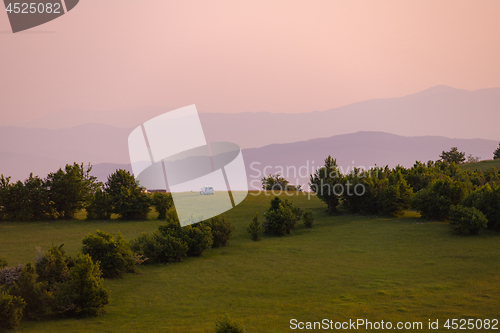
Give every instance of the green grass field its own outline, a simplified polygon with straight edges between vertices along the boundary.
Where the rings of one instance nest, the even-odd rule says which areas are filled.
[[[500,159],[495,159],[497,160],[488,160],[482,161],[475,163],[468,163],[459,165],[459,166],[462,170],[466,170],[475,171],[473,170],[479,169],[484,172],[485,171],[492,168],[492,167],[498,169],[496,170],[500,170]]]
[[[425,330],[429,319],[439,319],[441,326],[447,318],[465,318],[500,319],[500,233],[484,232],[474,238],[451,235],[447,223],[420,220],[415,213],[409,212],[402,218],[387,218],[371,216],[328,216],[325,205],[316,198],[299,195],[290,198],[299,206],[313,210],[316,216],[314,229],[306,229],[300,223],[289,237],[265,237],[259,242],[251,241],[245,229],[256,211],[261,217],[272,198],[263,194],[258,196],[249,195],[244,202],[225,214],[237,227],[228,247],[208,250],[201,258],[190,258],[180,263],[164,265],[138,266],[138,274],[127,274],[123,279],[105,280],[105,286],[111,291],[111,302],[107,307],[107,314],[97,318],[77,319],[50,318],[36,322],[23,321],[17,331],[24,332],[214,332],[214,320],[226,313],[233,319],[243,323],[248,332],[291,332],[289,320],[318,321],[326,318],[336,321],[362,318],[374,321],[423,321]],[[113,233],[120,231],[129,241],[143,231],[150,232],[157,228],[159,221],[126,222],[116,220],[93,222],[77,220],[33,223],[0,223],[0,256],[6,256],[11,265],[34,260],[36,245],[46,249],[52,244],[64,243],[70,256],[79,250],[83,236],[97,229]]]

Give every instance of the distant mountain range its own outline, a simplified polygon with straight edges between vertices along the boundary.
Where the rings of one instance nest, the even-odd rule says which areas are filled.
[[[292,143],[268,145],[260,148],[243,149],[242,153],[246,166],[249,183],[253,189],[258,189],[260,185],[260,179],[263,175],[279,173],[286,177],[293,184],[307,184],[309,175],[316,169],[322,165],[325,158],[329,155],[337,159],[338,164],[344,172],[348,172],[354,166],[368,168],[375,165],[393,167],[399,164],[406,167],[410,167],[418,160],[424,162],[438,159],[441,152],[455,146],[469,154],[491,160],[494,150],[499,146],[497,141],[481,139],[454,139],[433,136],[407,137],[378,132],[358,132],[351,134],[346,134]],[[126,148],[126,137],[123,143],[114,145],[106,143],[101,143],[97,140],[75,140],[82,137],[81,133],[75,129],[71,141],[85,146],[80,155],[66,155],[62,152],[43,155],[43,149],[39,155],[22,154],[10,152],[0,153],[0,173],[12,176],[14,180],[24,179],[32,172],[43,177],[49,172],[55,171],[66,163],[79,162],[92,162],[94,165],[92,173],[102,181],[106,180],[107,176],[119,168],[131,171],[130,165],[125,161],[117,163],[111,163],[105,162],[106,152],[112,155],[114,150],[119,151]],[[96,162],[86,158],[92,157],[94,148],[102,154],[95,155]],[[121,156],[127,158],[126,153],[122,152],[113,156]],[[38,143],[39,149],[42,144]]]
[[[425,135],[467,139],[480,138],[500,141],[500,132],[497,127],[500,122],[500,88],[492,88],[470,91],[444,86],[437,86],[418,93],[398,98],[380,99],[369,100],[325,111],[295,114],[279,113],[205,113],[199,109],[200,117],[208,141],[227,141],[237,143],[243,148],[254,148],[276,143],[288,143],[363,131],[377,131],[406,136],[420,136]],[[126,128],[130,130],[155,116],[173,110],[165,107],[148,107],[113,110],[108,112],[81,110],[64,110],[17,126],[55,129],[78,126],[88,123],[98,123],[120,128]]]
[[[441,152],[455,146],[469,154],[489,160],[500,139],[500,88],[494,88],[469,91],[443,86],[438,86],[415,94],[397,98],[371,100],[325,111],[297,114],[275,113],[199,114],[208,142],[222,141],[237,143],[242,147],[249,176],[256,176],[266,166],[274,166],[265,173],[277,173],[275,166],[294,167],[305,166],[308,160],[310,165],[319,166],[327,155],[333,155],[345,169],[349,166],[396,165],[410,166],[417,160],[425,161],[438,159]],[[54,171],[68,163],[79,162],[94,164],[94,173],[103,180],[118,167],[129,169],[128,136],[134,127],[155,116],[171,110],[167,108],[150,107],[139,109],[127,109],[104,112],[65,110],[27,123],[0,127],[0,173],[12,176],[14,180],[26,178],[32,172],[43,177],[49,172]],[[297,177],[289,176],[292,182],[307,182],[307,177]]]

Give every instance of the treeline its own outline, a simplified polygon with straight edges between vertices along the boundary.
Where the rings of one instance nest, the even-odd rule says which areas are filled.
[[[109,219],[112,214],[117,214],[121,219],[130,220],[136,220],[145,219],[151,207],[155,207],[159,214],[158,219],[164,219],[166,212],[173,204],[171,194],[156,192],[152,194],[145,193],[133,176],[128,171],[120,169],[108,177],[105,183],[97,181],[96,177],[90,175],[93,166],[74,163],[73,165],[67,165],[43,179],[31,174],[25,181],[10,182],[10,177],[0,176],[0,220],[21,221],[32,221],[74,218],[76,213],[82,209],[87,210],[87,219]]]
[[[376,167],[366,170],[356,168],[348,175],[341,175],[335,159],[330,156],[325,159],[325,164],[310,177],[310,187],[328,207],[329,212],[334,213],[341,211],[356,213],[388,215],[396,216],[400,215],[407,209],[415,209],[425,218],[450,221],[453,228],[459,233],[467,233],[474,234],[486,227],[493,230],[500,230],[500,172],[494,168],[484,171],[478,169],[474,171],[466,170],[461,170],[455,162],[439,161],[425,163],[417,162],[410,168],[406,168],[399,166],[391,169],[387,167]]]

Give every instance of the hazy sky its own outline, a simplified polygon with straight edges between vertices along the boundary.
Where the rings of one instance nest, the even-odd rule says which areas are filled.
[[[0,125],[25,121],[66,108],[104,110],[128,107],[163,106],[175,108],[196,103],[199,112],[302,112],[319,111],[367,99],[403,96],[437,85],[445,85],[471,90],[500,86],[500,0],[305,0],[229,0],[225,1],[157,0],[82,0],[71,12],[53,21],[22,33],[11,34],[6,12],[0,11]]]

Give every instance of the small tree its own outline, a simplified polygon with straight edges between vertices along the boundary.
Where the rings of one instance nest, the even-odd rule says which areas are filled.
[[[203,223],[205,223],[210,227],[213,238],[213,242],[212,246],[213,248],[226,246],[228,242],[231,237],[232,232],[234,231],[234,227],[230,221],[223,215],[219,215],[221,216],[216,216]]]
[[[302,191],[301,185],[293,186],[295,185],[290,185],[288,180],[285,179],[285,178],[278,174],[274,175],[270,174],[268,176],[261,179],[262,183],[262,188],[265,190],[269,190],[269,191],[273,190],[284,191]]]
[[[156,210],[159,214],[157,219],[166,219],[166,213],[173,205],[173,199],[171,193],[166,193],[156,192],[152,194],[151,202],[152,206],[154,206]]]
[[[475,208],[464,207],[460,206],[452,206],[450,210],[450,225],[453,231],[458,234],[469,234],[474,235],[478,234],[480,230],[487,228],[487,220],[485,215],[480,211]]]
[[[499,146],[494,152],[494,159],[500,159],[500,143]]]
[[[465,152],[459,152],[457,147],[453,147],[447,152],[443,151],[441,155],[440,156],[442,160],[446,162],[451,164],[453,162],[456,164],[460,164],[464,162],[465,160]]]
[[[308,210],[304,212],[303,217],[304,224],[306,227],[307,228],[312,228],[314,220],[314,213],[311,211]]]
[[[247,229],[247,232],[250,233],[252,241],[259,241],[261,238],[262,230],[262,226],[258,219],[258,213],[255,213],[254,217],[252,221],[249,225]]]
[[[24,309],[26,305],[23,299],[20,297],[10,295],[7,293],[2,291],[0,294],[0,331],[17,328],[18,325],[22,318]]]
[[[277,236],[281,236],[290,233],[295,224],[297,219],[292,210],[290,206],[285,206],[277,196],[271,203],[271,208],[266,211],[266,220],[263,224],[264,231],[269,234]]]
[[[127,272],[134,272],[135,261],[134,254],[130,249],[130,245],[123,238],[119,232],[116,239],[109,233],[97,230],[96,235],[90,234],[82,239],[83,244],[82,251],[83,254],[88,254],[95,263],[99,262],[103,277],[108,278],[121,277]]]
[[[88,255],[79,254],[76,258],[72,260],[71,267],[68,280],[60,285],[54,295],[54,310],[62,314],[82,316],[97,316],[104,311],[104,306],[109,303],[109,292],[103,286],[103,281],[98,263],[93,263],[92,258]]]
[[[318,198],[327,204],[329,213],[333,213],[337,212],[337,207],[339,203],[339,200],[344,191],[344,178],[340,173],[336,161],[329,155],[325,160],[325,165],[317,170],[313,175],[310,175],[310,189],[317,194]]]
[[[227,314],[224,317],[220,318],[216,321],[216,324],[215,333],[245,333],[246,331],[244,327],[241,324],[231,320]]]

